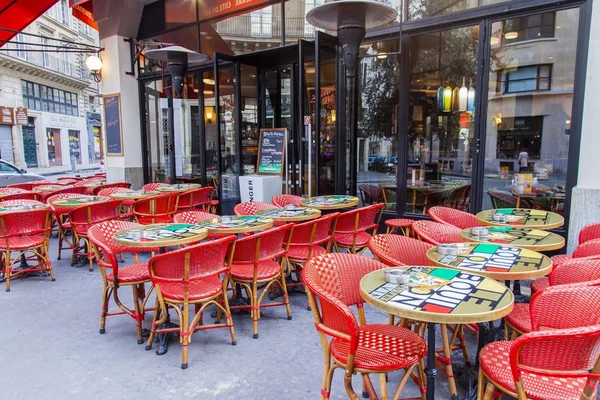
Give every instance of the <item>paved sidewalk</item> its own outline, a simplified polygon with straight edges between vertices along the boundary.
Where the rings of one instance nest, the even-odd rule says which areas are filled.
[[[39,168],[27,168],[27,172],[38,174],[44,176],[49,176],[66,174],[75,175],[81,173],[84,175],[93,172],[100,172],[100,165],[98,162],[97,164],[81,165],[77,165],[77,173],[73,173],[70,166],[62,166]]]

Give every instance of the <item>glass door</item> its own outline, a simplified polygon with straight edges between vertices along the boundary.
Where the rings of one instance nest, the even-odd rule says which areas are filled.
[[[509,19],[499,20],[491,22],[491,38],[487,44],[490,57],[487,102],[485,157],[483,188],[483,208],[510,207],[532,208],[563,213],[567,172],[571,117],[577,52],[579,8],[545,12]]]
[[[316,83],[315,46],[314,42],[299,40],[299,49],[298,98],[299,136],[302,140],[298,140],[298,151],[302,172],[300,177],[301,183],[301,194],[311,197],[316,194],[316,186],[317,179],[315,166],[318,152],[315,136],[316,132],[315,117],[315,100],[314,96]]]
[[[470,206],[473,167],[476,163],[477,151],[476,106],[475,102],[478,80],[480,26],[476,25],[441,31],[412,35],[409,39],[408,73],[409,77],[407,127],[405,140],[406,161],[405,174],[398,174],[398,179],[405,188],[404,196],[406,213],[425,214],[431,206],[441,205],[468,211]],[[389,192],[393,192],[393,187],[388,187]],[[389,167],[393,168],[393,163],[388,163]]]

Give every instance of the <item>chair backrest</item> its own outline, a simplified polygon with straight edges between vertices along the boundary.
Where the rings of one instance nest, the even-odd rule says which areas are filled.
[[[271,204],[263,202],[244,202],[237,204],[234,208],[234,215],[244,216],[255,215],[258,210],[274,209],[278,207]]]
[[[112,183],[106,183],[92,189],[93,195],[97,195],[101,190],[109,188],[123,188],[130,189],[131,185],[131,183],[127,182],[116,182]]]
[[[57,182],[61,183],[59,184],[70,185],[74,184],[77,182],[82,179],[77,179],[69,177],[59,177],[61,178],[57,178]]]
[[[61,182],[57,182],[46,180],[39,180],[41,181],[36,181],[30,182],[32,186],[31,187],[33,188],[38,186],[51,185],[62,185],[62,183]]]
[[[543,290],[537,292],[531,297],[530,308],[532,331],[554,329],[567,329],[600,324],[600,281],[550,286]]]
[[[30,191],[24,191],[22,192],[10,194],[5,195],[0,198],[0,201],[21,200],[39,200],[41,196],[37,193]]]
[[[83,197],[86,196],[82,194],[70,193],[60,193],[58,194],[54,194],[46,199],[46,203],[50,205],[51,209],[58,215],[63,214],[67,214],[73,209],[80,207],[80,205],[76,205],[71,207],[67,207],[61,206],[62,207],[57,207],[52,203],[56,200],[79,197]]]
[[[28,192],[28,190],[23,189],[14,187],[10,187],[6,186],[8,187],[1,187],[0,190],[0,194],[7,193],[13,194],[25,192]]]
[[[446,243],[458,243],[463,241],[461,234],[461,229],[454,226],[426,220],[420,220],[413,223],[412,228],[415,233],[420,239],[432,244],[435,245]]]
[[[148,191],[153,191],[160,187],[169,186],[171,186],[169,184],[158,182],[152,182],[154,183],[150,183],[143,185],[142,189]]]
[[[372,253],[384,263],[390,266],[406,265],[417,266],[427,266],[431,264],[426,255],[427,251],[435,246],[428,243],[400,235],[392,234],[380,234],[372,237],[369,242],[368,246]]]
[[[451,191],[449,198],[449,206],[453,208],[458,210],[467,211],[469,207],[470,202],[471,188],[471,184],[464,183]]]
[[[186,209],[191,209],[199,207],[207,208],[210,204],[213,188],[212,186],[207,186],[201,188],[193,189],[183,193],[179,194],[177,209],[179,210]]]
[[[361,306],[365,302],[360,295],[360,281],[367,273],[388,267],[384,264],[363,256],[341,253],[328,253],[315,257],[306,263],[303,269],[303,282],[309,290],[309,297],[313,314],[315,318],[315,325],[318,331],[327,335],[332,336],[349,343],[349,354],[354,354],[357,347],[359,326],[354,314],[348,306],[354,305]],[[319,299],[318,305],[314,300],[313,295]]]
[[[11,237],[33,235],[44,235],[48,240],[51,230],[51,219],[52,211],[49,209],[35,209],[33,210],[10,212],[0,214],[0,238],[7,240],[6,245],[8,248],[8,243],[7,239]]]
[[[218,276],[229,271],[231,263],[231,257],[235,244],[236,237],[232,235],[223,238],[214,240],[183,248],[178,250],[163,254],[156,255],[150,259],[148,264],[151,281],[159,289],[161,283],[175,283],[183,285],[184,293],[184,298],[189,292],[190,284],[211,277]]]
[[[121,200],[110,200],[103,202],[95,203],[79,207],[73,210],[69,214],[69,220],[73,226],[81,226],[90,225],[114,219],[118,219],[120,215],[120,206],[122,202]]]
[[[507,192],[502,191],[493,189],[488,189],[487,193],[488,193],[491,202],[492,208],[496,209],[501,208],[514,208],[516,205],[516,197],[511,194]]]
[[[575,249],[572,255],[573,258],[579,258],[595,256],[600,256],[600,239],[594,239],[586,241],[582,244],[578,245]]]
[[[345,212],[339,215],[336,226],[335,233],[352,233],[365,232],[372,229],[375,234],[378,227],[382,212],[385,206],[383,203],[379,203]]]
[[[32,190],[34,186],[32,182],[28,182],[24,183],[19,183],[11,184],[7,185],[7,188],[16,188],[23,189],[29,191],[31,191]]]
[[[178,194],[174,193],[167,193],[146,198],[135,201],[133,205],[133,212],[135,216],[142,217],[153,217],[171,215],[176,212]]]
[[[0,206],[8,206],[29,205],[42,205],[45,203],[38,201],[40,200],[23,199],[11,200],[6,200],[4,198],[0,199]]]
[[[383,201],[385,205],[385,208],[389,210],[395,210],[397,207],[397,196],[396,189],[394,188],[390,188],[384,187],[383,190]]]
[[[363,205],[370,205],[384,201],[383,189],[381,187],[371,184],[359,184],[358,187],[361,198]]]
[[[600,239],[600,222],[587,225],[581,230],[579,234],[578,239],[579,244],[582,244],[590,240]]]
[[[233,263],[238,264],[253,264],[256,273],[257,265],[261,262],[279,259],[283,262],[283,259],[287,252],[289,244],[290,235],[293,224],[290,223],[251,235],[236,241],[236,248],[233,255]]]
[[[210,213],[201,211],[183,211],[185,212],[180,212],[174,215],[173,220],[177,223],[184,223],[195,224],[205,220],[211,220],[209,219],[219,218],[219,216],[215,214]]]
[[[518,337],[510,349],[509,358],[514,381],[518,383],[517,388],[519,398],[529,398],[526,393],[528,387],[526,379],[523,383],[521,377],[524,372],[531,373],[553,385],[567,385],[563,378],[581,378],[586,381],[577,387],[581,390],[581,399],[591,399],[596,389],[600,375],[600,325],[593,326],[554,330],[534,331]],[[566,397],[556,396],[557,399]]]
[[[549,286],[580,283],[585,282],[600,280],[600,259],[595,260],[591,259],[570,259],[559,264],[554,268],[548,277],[549,282]]]
[[[121,187],[111,187],[107,188],[103,188],[97,192],[97,195],[100,196],[110,197],[112,194],[125,192],[129,192],[133,191],[132,189]]]
[[[290,241],[290,245],[305,245],[309,246],[314,245],[319,245],[325,243],[330,244],[336,224],[336,220],[341,213],[334,213],[328,214],[316,219],[301,223],[295,224]]]
[[[303,199],[301,196],[299,196],[288,194],[280,194],[273,197],[272,200],[273,205],[277,206],[278,207],[283,207],[289,204],[292,204],[296,206],[300,206],[300,204]]]
[[[474,227],[482,225],[473,214],[447,207],[435,206],[436,207],[429,208],[427,212],[434,221],[457,227],[463,229]]]
[[[50,192],[46,193],[40,193],[42,201],[47,202],[48,198],[49,198],[54,195],[59,194],[64,194],[68,193],[73,194],[84,194],[86,188],[82,186],[73,186],[69,187],[65,187],[65,188]]]
[[[98,251],[98,265],[102,268],[118,268],[118,264],[117,255],[126,252],[130,253],[147,252],[158,252],[159,248],[144,248],[123,246],[114,241],[114,234],[121,230],[143,226],[135,222],[116,220],[109,220],[94,225],[88,230],[87,235]]]

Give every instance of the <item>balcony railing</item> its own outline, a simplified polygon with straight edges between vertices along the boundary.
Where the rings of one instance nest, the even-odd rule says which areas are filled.
[[[81,80],[91,80],[88,72],[80,65],[71,62],[48,52],[38,52],[26,51],[29,50],[36,50],[40,48],[26,45],[22,46],[20,52],[17,44],[9,42],[0,50],[0,54],[7,55],[47,69],[51,71],[56,72]]]
[[[263,16],[247,14],[241,16],[233,17],[217,23],[215,27],[216,31],[223,37],[234,37],[261,38],[265,39],[274,38],[274,39],[281,38],[281,17],[274,15],[270,18]],[[286,38],[314,38],[316,29],[303,18],[285,18],[285,24]]]

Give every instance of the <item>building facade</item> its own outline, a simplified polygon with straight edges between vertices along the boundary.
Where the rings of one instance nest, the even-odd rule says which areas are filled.
[[[57,39],[92,45],[98,45],[98,32],[72,16],[67,0],[60,0],[0,50],[0,104],[7,111],[18,110],[22,118],[14,120],[10,125],[8,120],[0,128],[1,158],[10,161],[23,168],[38,168],[70,166],[72,156],[79,167],[99,163],[103,156],[102,131],[100,108],[99,86],[91,77],[85,66],[86,54],[51,51],[53,46],[69,44],[52,40]],[[39,49],[42,45],[44,52],[33,52],[28,50]]]

